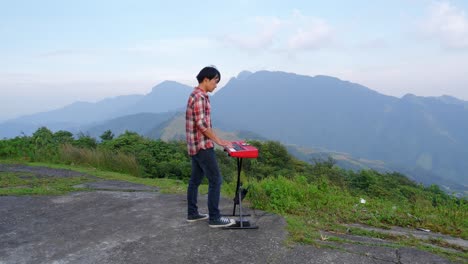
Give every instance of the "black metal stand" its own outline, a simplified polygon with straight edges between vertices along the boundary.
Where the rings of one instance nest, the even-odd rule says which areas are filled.
[[[248,220],[244,219],[244,216],[251,216],[246,214],[246,215],[242,214],[242,201],[246,193],[245,189],[242,188],[242,183],[241,185],[240,179],[242,164],[242,158],[237,158],[237,171],[238,173],[237,178],[236,193],[234,199],[234,206],[232,216],[236,216],[236,205],[239,204],[239,220],[236,220],[236,224],[233,225],[228,227],[224,227],[227,229],[258,229],[258,226],[254,225],[251,224]]]

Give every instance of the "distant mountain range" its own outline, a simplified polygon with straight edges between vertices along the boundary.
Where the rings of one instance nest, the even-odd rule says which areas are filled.
[[[65,129],[71,132],[89,131],[91,132],[98,131],[102,123],[117,118],[139,113],[160,113],[174,111],[185,107],[187,96],[193,88],[173,81],[165,81],[153,87],[151,92],[146,95],[133,95],[121,96],[105,99],[95,103],[81,102],[77,102],[56,110],[24,116],[0,124],[0,138],[9,138],[17,136],[21,133],[30,134],[42,126],[46,126],[53,130]],[[142,126],[151,124],[147,122]]]
[[[125,133],[125,131],[131,131],[136,132],[141,135],[153,138],[160,138],[160,130],[167,125],[166,123],[171,121],[177,114],[176,112],[165,112],[163,113],[145,113],[133,114],[108,120],[102,122],[98,124],[88,126],[83,128],[84,132],[93,137],[97,138],[101,135],[107,130],[111,130],[114,135],[119,135]],[[157,131],[155,134],[155,128]]]
[[[313,77],[281,72],[260,71],[255,73],[243,72],[231,80],[212,97],[213,117],[214,126],[227,138],[260,138],[278,140],[291,147],[290,151],[305,160],[332,155],[340,166],[353,169],[372,168],[383,170],[399,170],[424,183],[435,182],[439,184],[455,182],[468,187],[468,132],[468,102],[450,96],[432,97],[421,97],[409,94],[401,98],[382,95],[361,85],[326,76]],[[166,81],[154,87],[151,93],[144,95],[130,95],[111,98],[95,103],[78,102],[57,110],[26,116],[0,124],[0,137],[15,137],[22,132],[30,134],[43,124],[54,131],[64,129],[75,133],[81,131],[97,137],[109,128],[117,135],[128,129],[152,138],[184,138],[185,132],[183,113],[188,95],[193,88],[176,82]]]
[[[285,143],[349,153],[355,158],[385,161],[388,167],[404,167],[411,171],[427,171],[443,179],[449,180],[468,185],[468,161],[468,107],[467,102],[451,97],[421,97],[410,95],[399,98],[382,95],[361,85],[326,76],[311,77],[282,72],[261,71],[252,74],[243,73],[241,78],[234,78],[216,94],[212,101],[215,122],[221,125],[223,129],[228,130],[239,127]]]

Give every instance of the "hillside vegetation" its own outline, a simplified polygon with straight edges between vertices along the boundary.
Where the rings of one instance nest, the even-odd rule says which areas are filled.
[[[259,149],[260,156],[256,159],[248,159],[244,161],[242,180],[249,189],[247,200],[255,208],[283,214],[290,224],[290,232],[297,240],[304,241],[314,238],[314,231],[320,230],[343,231],[343,223],[361,223],[379,227],[397,226],[423,228],[468,239],[468,204],[465,198],[457,198],[445,193],[436,185],[426,187],[410,180],[404,175],[397,173],[382,173],[372,170],[364,170],[357,172],[337,168],[333,159],[321,160],[311,164],[293,158],[288,152],[285,146],[275,141],[249,141]],[[167,142],[145,138],[133,132],[127,132],[115,138],[110,130],[103,133],[99,141],[82,133],[77,139],[68,131],[52,132],[43,126],[31,136],[22,136],[11,139],[0,140],[0,158],[21,161],[83,165],[105,170],[125,173],[144,178],[164,178],[189,181],[191,167],[184,140]],[[224,187],[233,190],[233,183],[236,178],[236,161],[217,148],[217,157],[226,183]],[[4,186],[4,181],[0,181],[0,191]]]

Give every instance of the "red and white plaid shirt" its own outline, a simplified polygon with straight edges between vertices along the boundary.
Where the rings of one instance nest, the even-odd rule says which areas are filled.
[[[209,97],[205,91],[198,87],[197,86],[190,95],[187,103],[186,114],[186,137],[188,152],[190,156],[196,155],[200,149],[204,149],[213,148],[214,144],[211,139],[210,139],[203,134],[203,132],[212,127],[211,122],[211,109]]]

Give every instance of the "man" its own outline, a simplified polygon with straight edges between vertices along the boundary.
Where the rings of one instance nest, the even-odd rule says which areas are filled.
[[[186,135],[188,152],[191,157],[192,171],[187,191],[188,211],[188,216],[187,221],[192,222],[209,218],[209,227],[226,227],[235,224],[235,220],[224,217],[221,217],[219,208],[220,192],[222,181],[222,177],[219,170],[214,149],[214,143],[224,147],[231,147],[231,142],[218,138],[212,128],[211,121],[211,109],[209,97],[207,93],[215,90],[221,78],[220,72],[215,67],[204,67],[197,76],[198,85],[189,96],[186,112]],[[197,205],[198,188],[204,176],[206,176],[209,182],[208,197],[208,205],[209,215],[199,213]]]

